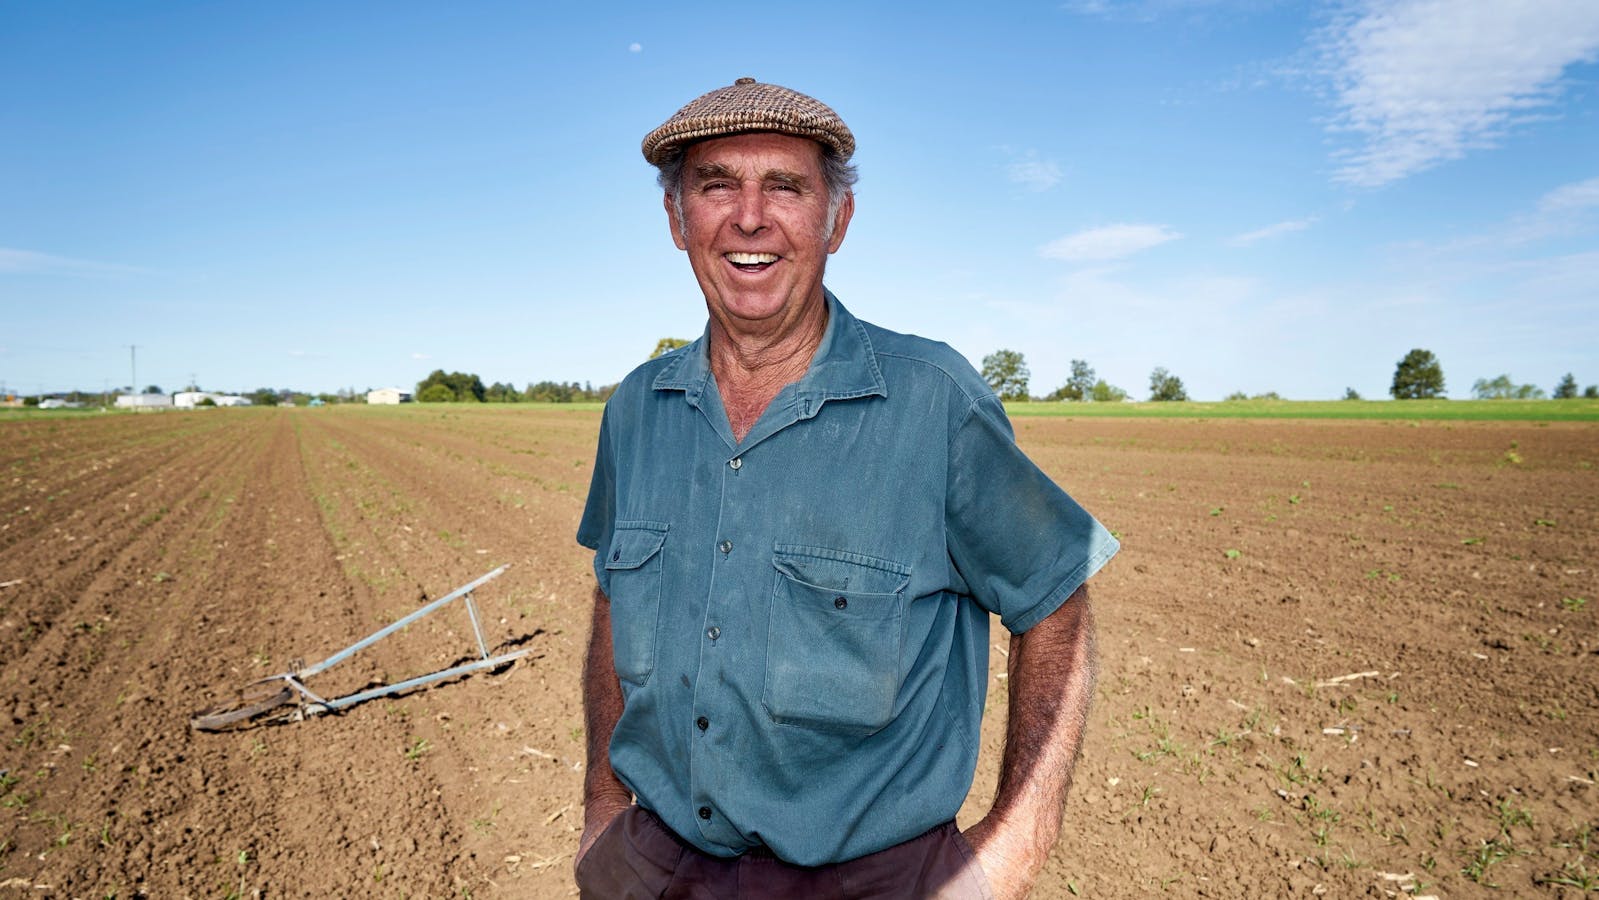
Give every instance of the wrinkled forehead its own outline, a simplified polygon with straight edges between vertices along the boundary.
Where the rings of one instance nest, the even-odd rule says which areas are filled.
[[[820,179],[823,149],[817,141],[774,132],[751,132],[699,141],[685,149],[684,172],[690,176],[711,173],[742,177],[764,177],[769,173],[777,172],[804,178]]]

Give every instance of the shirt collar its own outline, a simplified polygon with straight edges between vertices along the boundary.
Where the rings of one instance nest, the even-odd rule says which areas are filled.
[[[794,397],[806,415],[813,415],[827,400],[843,400],[869,396],[887,396],[886,384],[877,363],[876,356],[864,325],[849,313],[833,293],[823,288],[829,316],[824,334],[805,374],[794,386]],[[676,352],[654,381],[652,387],[658,391],[682,390],[690,403],[697,404],[699,396],[710,387],[711,375],[708,352],[709,328],[708,324],[700,338]]]

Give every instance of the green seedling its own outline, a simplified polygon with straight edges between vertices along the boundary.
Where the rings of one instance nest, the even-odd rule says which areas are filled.
[[[1489,869],[1511,856],[1516,851],[1507,843],[1502,843],[1496,839],[1491,841],[1483,842],[1468,858],[1460,873],[1473,882],[1487,887],[1498,888],[1499,884],[1489,879]]]
[[[412,744],[404,751],[405,758],[412,761],[417,761],[426,753],[431,749],[431,744],[426,738],[416,738]]]
[[[1501,837],[1508,837],[1509,829],[1518,825],[1532,826],[1533,822],[1531,815],[1523,808],[1514,806],[1509,798],[1503,798],[1496,808]]]
[[[1582,597],[1563,597],[1561,601],[1561,606],[1567,611],[1574,612],[1582,610],[1588,603],[1588,598]]]
[[[1535,877],[1534,884],[1573,887],[1586,892],[1592,891],[1599,892],[1599,874],[1589,874],[1583,861],[1574,861],[1566,863],[1559,874],[1549,876]]]
[[[1237,559],[1242,555],[1240,550],[1231,548],[1224,551],[1225,557],[1230,560]]]

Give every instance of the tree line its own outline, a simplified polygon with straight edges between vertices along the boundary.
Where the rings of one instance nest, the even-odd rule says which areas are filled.
[[[1021,352],[1002,348],[983,358],[981,376],[1002,400],[1009,402],[1115,402],[1127,400],[1128,392],[1099,378],[1086,360],[1070,360],[1070,375],[1065,382],[1043,397],[1030,394],[1030,371]],[[1445,382],[1441,364],[1432,351],[1416,348],[1397,362],[1389,394],[1395,399],[1428,399],[1445,397]],[[1491,379],[1478,379],[1473,386],[1473,396],[1479,399],[1572,399],[1579,396],[1576,379],[1572,373],[1566,373],[1549,394],[1532,384],[1515,384],[1507,373]],[[1190,399],[1181,379],[1163,367],[1157,366],[1149,376],[1149,400],[1156,402],[1185,401]],[[1274,390],[1250,396],[1240,391],[1225,396],[1225,401],[1282,399]],[[1587,385],[1580,394],[1584,399],[1599,399],[1599,385]],[[1346,388],[1343,400],[1363,399],[1354,388]]]
[[[591,383],[544,381],[528,384],[521,391],[511,384],[498,382],[485,386],[481,378],[475,373],[450,372],[435,370],[417,384],[414,399],[418,402],[430,403],[443,402],[481,402],[494,403],[604,401],[615,391],[616,384],[594,387]]]

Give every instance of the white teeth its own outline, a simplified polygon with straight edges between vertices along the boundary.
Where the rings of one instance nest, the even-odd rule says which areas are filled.
[[[730,252],[724,255],[731,262],[738,265],[750,265],[772,263],[779,259],[778,255],[766,253],[750,253]]]

